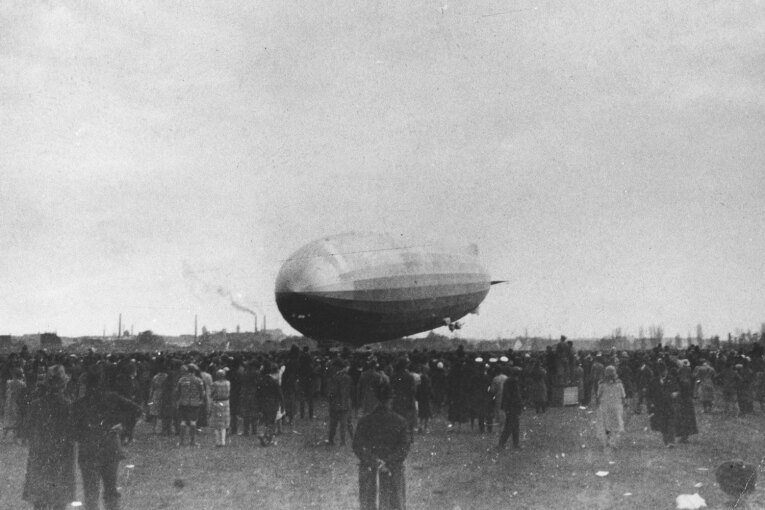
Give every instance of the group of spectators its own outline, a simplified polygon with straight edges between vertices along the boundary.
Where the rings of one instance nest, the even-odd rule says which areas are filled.
[[[617,448],[619,435],[624,431],[624,410],[649,413],[651,427],[662,434],[663,441],[669,448],[697,433],[694,401],[701,401],[703,412],[713,412],[716,394],[721,396],[723,414],[753,414],[755,400],[765,409],[765,365],[760,344],[740,350],[706,350],[695,346],[681,350],[661,346],[648,351],[577,352],[564,336],[557,346],[541,352],[474,353],[461,348],[448,352],[424,351],[399,352],[341,351],[298,349],[267,353],[232,352],[189,352],[102,354],[91,351],[83,355],[22,351],[0,359],[4,436],[30,445],[29,465],[23,497],[39,508],[57,508],[73,499],[74,470],[47,471],[60,464],[72,465],[76,445],[85,491],[85,508],[98,508],[99,484],[104,485],[104,502],[110,510],[119,507],[115,478],[122,448],[133,440],[133,430],[142,412],[156,433],[176,436],[180,445],[198,446],[197,432],[207,426],[215,432],[215,446],[230,444],[230,434],[257,437],[263,446],[274,445],[282,427],[294,427],[298,419],[316,419],[317,400],[327,401],[328,427],[325,443],[335,445],[338,428],[340,445],[354,437],[354,422],[381,408],[380,388],[389,388],[390,410],[404,420],[409,444],[418,433],[430,433],[430,418],[445,411],[449,431],[472,430],[484,434],[503,424],[498,443],[503,448],[511,436],[515,447],[520,447],[520,417],[525,407],[541,415],[551,405],[571,403],[598,408],[598,434],[606,448]]]

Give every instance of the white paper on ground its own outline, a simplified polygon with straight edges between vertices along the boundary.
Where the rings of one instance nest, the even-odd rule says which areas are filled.
[[[676,499],[676,508],[679,510],[696,510],[702,508],[706,508],[706,503],[704,499],[697,493],[692,495],[686,494],[679,495]]]

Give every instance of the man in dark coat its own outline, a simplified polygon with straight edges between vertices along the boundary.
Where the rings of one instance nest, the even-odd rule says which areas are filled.
[[[86,379],[86,395],[74,403],[72,409],[72,431],[79,446],[78,461],[83,481],[84,503],[84,510],[99,510],[100,485],[103,481],[103,499],[106,510],[118,510],[120,494],[117,489],[117,478],[119,462],[124,456],[120,443],[119,433],[125,421],[137,419],[143,410],[135,403],[101,387],[102,377],[98,364],[89,369]]]
[[[393,393],[392,406],[392,410],[407,420],[409,427],[411,439],[413,439],[414,430],[417,424],[416,403],[416,382],[414,377],[408,370],[409,361],[405,356],[396,360],[394,372],[391,374],[390,383]]]
[[[366,368],[360,376],[357,387],[358,393],[358,401],[360,405],[362,415],[366,415],[371,413],[376,409],[379,404],[377,397],[377,389],[380,384],[389,382],[388,377],[378,369],[378,365],[376,359],[371,359],[366,362]]]
[[[30,403],[26,426],[29,436],[29,450],[26,475],[23,492],[23,499],[33,504],[35,509],[63,510],[75,497],[74,443],[72,439],[69,427],[71,411],[71,403],[64,395],[64,390],[69,379],[62,365],[55,365],[47,372],[45,381],[46,393]]]
[[[273,437],[276,430],[276,421],[279,410],[284,408],[284,398],[278,380],[278,366],[274,363],[270,361],[266,361],[263,366],[261,376],[258,381],[255,393],[262,431],[258,437],[262,446],[267,446],[275,444]]]
[[[334,374],[330,379],[328,385],[329,419],[329,429],[328,444],[333,445],[338,424],[340,427],[340,435],[341,445],[345,445],[346,439],[346,430],[350,420],[352,384],[352,379],[348,374],[349,366],[348,362],[339,359],[332,363],[335,370]],[[352,437],[352,429],[347,431]]]
[[[675,381],[668,374],[667,367],[662,361],[657,368],[657,375],[651,382],[648,389],[647,396],[650,418],[650,425],[652,430],[661,432],[664,444],[670,448],[674,447],[676,432],[676,424],[675,401],[679,394],[678,387]]]
[[[505,424],[499,439],[499,447],[504,448],[508,438],[512,435],[514,448],[520,448],[520,416],[523,410],[523,402],[521,394],[519,379],[522,369],[519,367],[510,367],[507,380],[505,380],[502,392],[502,402],[501,407],[506,416]]]
[[[300,354],[298,360],[297,386],[298,390],[297,394],[298,398],[299,411],[301,419],[305,417],[305,408],[307,402],[308,412],[308,418],[313,420],[314,410],[314,390],[313,386],[316,375],[316,371],[307,345]]]
[[[410,437],[406,420],[391,410],[392,391],[390,384],[380,384],[378,388],[378,398],[381,403],[372,413],[360,419],[353,439],[353,451],[359,459],[359,497],[361,510],[405,510],[405,488],[404,463],[410,447]]]

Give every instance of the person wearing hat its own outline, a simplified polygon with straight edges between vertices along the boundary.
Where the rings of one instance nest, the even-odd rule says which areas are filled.
[[[334,373],[329,380],[327,389],[329,409],[329,432],[327,444],[334,445],[334,441],[335,435],[338,425],[340,426],[340,437],[341,445],[345,445],[346,437],[346,432],[352,435],[351,429],[346,430],[350,420],[352,381],[348,373],[349,369],[349,365],[347,361],[338,358],[332,362]]]
[[[55,365],[48,369],[43,383],[46,389],[45,394],[31,402],[28,412],[26,425],[28,429],[29,449],[26,474],[22,497],[26,501],[32,503],[35,509],[65,510],[67,504],[75,499],[75,456],[74,443],[68,427],[71,419],[72,405],[63,392],[70,379],[62,365]]]
[[[98,510],[102,484],[105,510],[118,510],[120,497],[117,487],[117,476],[119,463],[124,457],[119,435],[126,421],[137,419],[142,413],[142,407],[106,389],[103,383],[104,365],[96,364],[89,368],[86,377],[86,395],[74,402],[72,408],[71,430],[78,445],[78,462],[82,478],[85,510]]]
[[[508,376],[504,383],[502,391],[502,402],[501,407],[505,414],[505,422],[499,440],[499,448],[504,449],[507,441],[512,434],[513,447],[520,448],[520,416],[523,410],[523,400],[521,395],[520,382],[520,376],[523,371],[521,367],[513,366],[506,368]]]
[[[377,396],[380,403],[374,411],[359,420],[352,444],[353,450],[359,460],[359,498],[361,510],[374,510],[381,509],[404,510],[406,506],[405,499],[405,471],[404,462],[409,452],[411,443],[408,422],[392,410],[392,387],[384,382],[377,387]]]

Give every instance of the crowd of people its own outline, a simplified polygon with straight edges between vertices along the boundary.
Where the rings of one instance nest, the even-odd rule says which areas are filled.
[[[697,434],[695,402],[701,402],[701,412],[712,412],[716,404],[725,415],[753,413],[755,400],[765,409],[765,364],[759,343],[748,348],[707,350],[694,346],[680,350],[660,346],[648,351],[577,352],[564,336],[557,346],[540,352],[475,353],[459,348],[453,351],[380,352],[340,350],[312,351],[306,347],[268,353],[235,352],[95,353],[78,354],[20,351],[0,358],[4,438],[29,445],[29,459],[23,498],[38,508],[62,508],[74,498],[74,449],[82,474],[85,509],[98,509],[101,495],[107,510],[120,507],[115,478],[124,447],[132,442],[137,421],[142,414],[155,433],[176,437],[178,446],[200,447],[198,432],[206,427],[214,431],[215,447],[230,445],[230,435],[253,436],[265,447],[274,446],[283,428],[317,418],[318,400],[326,401],[329,414],[325,444],[334,448],[338,434],[341,447],[349,438],[360,461],[360,494],[362,508],[370,508],[370,494],[379,489],[396,509],[404,497],[403,460],[417,434],[431,432],[431,418],[441,413],[448,423],[447,432],[473,431],[487,435],[499,426],[498,447],[503,449],[512,436],[513,447],[520,447],[520,419],[525,408],[543,415],[550,405],[562,405],[573,388],[574,403],[597,409],[597,434],[604,448],[617,448],[624,429],[624,411],[649,414],[651,428],[659,433],[669,449]],[[370,486],[385,469],[385,487]],[[387,425],[392,432],[381,435]]]

